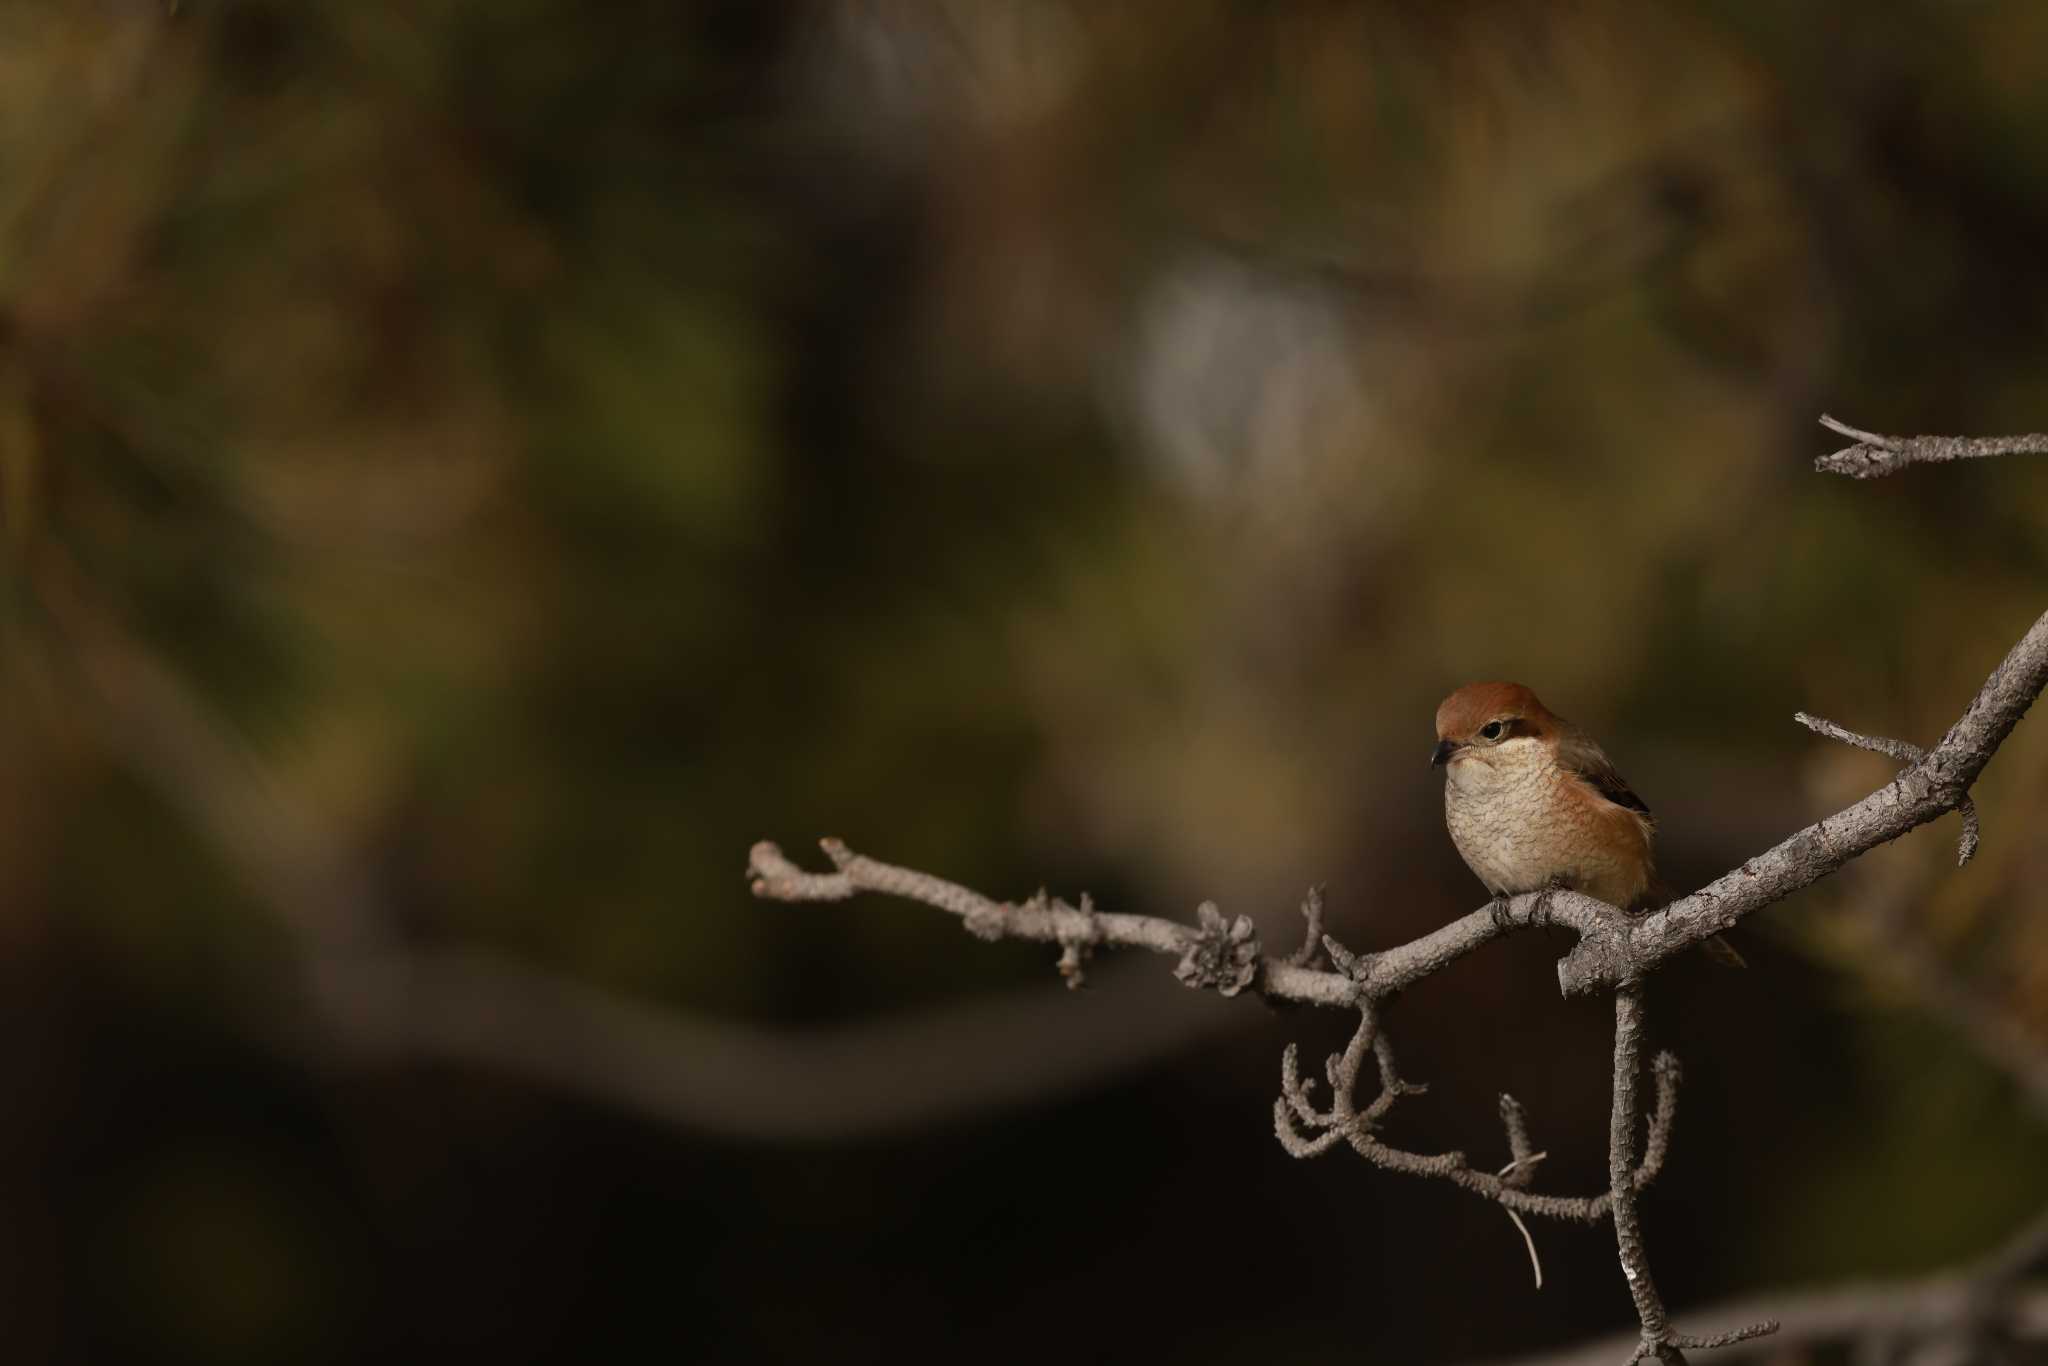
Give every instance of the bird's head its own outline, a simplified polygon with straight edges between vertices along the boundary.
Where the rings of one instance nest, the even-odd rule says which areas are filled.
[[[1443,701],[1436,712],[1437,745],[1432,756],[1431,765],[1454,768],[1475,760],[1488,767],[1522,753],[1554,748],[1558,720],[1526,686],[1509,682],[1479,682],[1461,687]]]

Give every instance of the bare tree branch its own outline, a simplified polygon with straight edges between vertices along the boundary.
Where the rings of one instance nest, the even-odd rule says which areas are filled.
[[[1497,916],[1485,907],[1408,943],[1372,955],[1362,975],[1321,971],[1260,955],[1248,918],[1196,927],[1152,916],[1092,912],[1042,897],[1021,905],[1002,903],[936,876],[867,859],[834,840],[824,843],[837,871],[809,874],[788,861],[773,843],[756,844],[749,861],[756,896],[781,901],[841,901],[865,890],[899,896],[959,915],[977,936],[1055,942],[1092,931],[1106,944],[1179,954],[1189,984],[1239,991],[1256,982],[1267,996],[1329,1006],[1387,998],[1512,928],[1554,924],[1575,930],[1580,943],[1558,963],[1559,984],[1566,995],[1579,995],[1636,980],[1665,960],[1839,869],[1850,860],[1968,803],[1970,786],[2048,681],[2048,615],[2042,616],[2013,647],[1941,742],[1864,799],[1808,826],[1697,891],[1644,917],[1629,917],[1575,892],[1531,893],[1510,899]]]
[[[1332,1095],[1327,1110],[1315,1102],[1316,1081],[1300,1077],[1297,1049],[1292,1044],[1283,1053],[1281,1097],[1274,1104],[1275,1133],[1284,1148],[1295,1157],[1315,1157],[1343,1142],[1374,1165],[1403,1174],[1442,1179],[1513,1212],[1591,1224],[1607,1216],[1613,1199],[1612,1191],[1577,1197],[1529,1193],[1526,1188],[1539,1154],[1532,1153],[1522,1108],[1504,1096],[1502,1110],[1514,1161],[1497,1173],[1472,1167],[1463,1152],[1420,1154],[1394,1147],[1379,1136],[1379,1127],[1400,1097],[1424,1093],[1426,1086],[1400,1079],[1391,1046],[1373,1006],[1360,1007],[1360,1023],[1345,1051],[1326,1060],[1325,1071]],[[1630,1163],[1630,1191],[1645,1189],[1660,1173],[1676,1112],[1678,1067],[1669,1054],[1659,1057],[1656,1105],[1650,1120],[1650,1141],[1641,1165]],[[1378,1062],[1380,1092],[1360,1109],[1355,1094],[1368,1054]]]
[[[1819,419],[1822,425],[1854,440],[1857,444],[1815,459],[1816,470],[1862,479],[1884,477],[1910,465],[2024,454],[2048,454],[2048,434],[1979,438],[1944,436],[1894,437],[1860,430],[1825,414]]]
[[[1609,1142],[1609,1172],[1613,1219],[1621,1265],[1641,1324],[1641,1339],[1629,1363],[1653,1357],[1661,1362],[1683,1362],[1682,1353],[1670,1340],[1668,1316],[1653,1281],[1644,1249],[1632,1176],[1640,1067],[1639,1054],[1643,1016],[1639,985],[1629,984],[1615,991],[1615,1030]]]
[[[1528,893],[1509,900],[1497,919],[1487,906],[1399,947],[1363,957],[1358,973],[1312,969],[1292,960],[1262,957],[1248,916],[1226,921],[1210,902],[1198,925],[1138,914],[1092,911],[1092,926],[1102,944],[1180,955],[1182,981],[1232,994],[1254,984],[1270,998],[1327,1006],[1348,1006],[1361,999],[1385,999],[1497,937],[1503,929],[1556,924],[1576,930],[1583,938],[1620,935],[1628,922],[1616,909],[1572,891]],[[1082,926],[1080,908],[1041,894],[1020,903],[1000,902],[948,880],[853,853],[840,840],[820,842],[836,869],[831,873],[811,873],[792,863],[772,841],[757,842],[749,856],[753,894],[764,899],[791,902],[838,901],[866,892],[898,896],[959,916],[976,937],[1056,943]]]
[[[1182,981],[1231,995],[1253,985],[1270,998],[1339,1007],[1388,997],[1495,938],[1502,930],[1485,907],[1403,946],[1363,958],[1358,973],[1317,969],[1286,959],[1262,957],[1249,917],[1226,920],[1211,902],[1196,926],[1155,916],[1094,911],[1086,923],[1079,908],[1041,894],[1020,903],[1000,902],[948,880],[857,854],[835,839],[820,841],[836,870],[831,873],[808,873],[788,860],[773,842],[757,842],[748,858],[753,893],[763,899],[794,902],[837,901],[867,892],[898,896],[959,916],[969,932],[983,938],[1057,943],[1090,922],[1100,944],[1179,955]],[[1509,926],[1561,924],[1588,934],[1617,928],[1623,919],[1611,906],[1562,890],[1511,898],[1503,917]]]

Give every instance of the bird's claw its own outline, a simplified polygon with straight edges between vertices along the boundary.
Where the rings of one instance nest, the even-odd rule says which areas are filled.
[[[1506,894],[1496,894],[1491,900],[1489,908],[1493,924],[1498,931],[1505,932],[1513,927],[1508,911],[1510,899]]]
[[[1531,923],[1546,925],[1553,923],[1551,919],[1553,897],[1556,892],[1564,890],[1572,890],[1571,880],[1561,875],[1552,878],[1538,893],[1538,899],[1532,911]]]

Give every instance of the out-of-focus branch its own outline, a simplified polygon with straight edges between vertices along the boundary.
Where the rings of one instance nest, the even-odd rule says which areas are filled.
[[[1894,880],[1874,893],[1853,897],[1853,917],[1864,925],[1857,955],[1871,972],[1896,982],[1926,1012],[1955,1031],[1985,1061],[2003,1072],[2018,1088],[2037,1117],[2048,1123],[2048,1041],[2011,1011],[1997,1005],[1992,992],[1970,980],[1950,964],[1909,912],[1928,890],[1923,879]]]
[[[1886,966],[1929,1011],[1955,1029],[1981,1057],[2000,1069],[2018,1085],[2036,1114],[2048,1119],[2048,1050],[2028,1027],[1984,998],[1945,964],[1935,949],[1916,933],[1911,932],[1885,954]]]
[[[2022,454],[2048,454],[2048,434],[1979,438],[1944,436],[1887,436],[1858,429],[1824,414],[1819,421],[1826,427],[1858,443],[1815,459],[1816,470],[1862,479],[1880,478],[1912,465]]]
[[[1858,1283],[1742,1299],[1704,1308],[1699,1315],[1719,1320],[1774,1320],[1780,1327],[1767,1341],[1731,1343],[1722,1360],[1845,1344],[1876,1346],[1875,1361],[1921,1360],[1908,1353],[1945,1344],[1957,1350],[1931,1359],[1960,1362],[1987,1360],[1982,1354],[1970,1355],[1971,1340],[1985,1336],[2038,1352],[2048,1341],[2048,1289],[2024,1284],[2021,1278],[2039,1269],[2048,1256],[2048,1212],[2041,1213],[1989,1255],[1962,1268],[1922,1278]],[[1487,1366],[1613,1366],[1641,1345],[1636,1337],[1616,1334],[1560,1351],[1498,1360]]]
[[[391,923],[361,862],[261,755],[219,721],[180,675],[98,601],[66,561],[52,554],[39,561],[35,582],[80,674],[79,696],[110,745],[205,839],[229,871],[292,932],[308,1015],[288,1037],[315,1049],[339,1044],[371,1061],[447,1060],[563,1090],[661,1124],[737,1137],[804,1141],[853,1137],[941,1123],[1091,1085],[1160,1059],[1221,1026],[1222,1016],[1191,1001],[1164,1007],[1125,992],[1097,992],[1066,1002],[1023,991],[893,1018],[795,1030],[692,1016],[480,948],[430,949],[407,945],[381,929]],[[979,1061],[1019,1036],[1035,1041],[1030,1055],[991,1069]],[[261,1030],[275,1036],[276,1019],[266,1015]]]
[[[378,938],[378,919],[369,904],[364,881],[261,758],[219,723],[178,674],[99,603],[69,559],[50,548],[38,556],[33,569],[41,603],[67,643],[93,717],[114,748],[214,847],[254,893],[290,927],[316,958],[363,951]]]
[[[1093,991],[1077,997],[1020,990],[916,1013],[803,1029],[771,1028],[689,1014],[489,951],[410,949],[363,956],[324,975],[314,1022],[317,1046],[341,1045],[371,1064],[441,1062],[520,1080],[675,1129],[748,1141],[841,1141],[940,1125],[1086,1090],[1174,1054],[1226,1026],[1229,1015],[1194,1000],[1158,1002],[1134,991]]]

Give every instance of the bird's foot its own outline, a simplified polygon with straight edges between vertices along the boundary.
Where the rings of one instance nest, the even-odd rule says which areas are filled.
[[[1510,897],[1504,893],[1496,893],[1490,901],[1489,909],[1494,926],[1499,931],[1504,933],[1513,927],[1513,923],[1509,916]]]
[[[1570,880],[1562,876],[1552,878],[1539,892],[1538,899],[1531,916],[1532,923],[1547,925],[1551,923],[1552,896],[1558,891],[1571,889]]]

